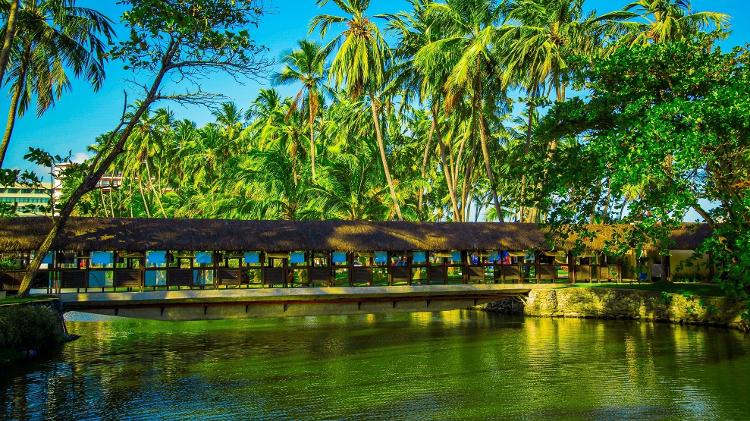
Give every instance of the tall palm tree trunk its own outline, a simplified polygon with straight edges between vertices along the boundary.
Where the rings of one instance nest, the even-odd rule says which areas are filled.
[[[425,180],[426,170],[427,166],[429,162],[430,151],[432,144],[432,140],[435,130],[436,122],[433,118],[430,130],[427,137],[427,141],[424,149],[422,163],[420,170],[421,180]],[[424,187],[420,187],[418,191],[418,211],[422,212],[423,206],[423,202],[425,191]]]
[[[316,178],[316,149],[314,137],[314,118],[312,100],[308,98],[309,114],[309,119],[310,141],[310,149],[311,165],[311,169],[312,181],[314,182]]]
[[[109,218],[109,208],[107,207],[106,200],[104,196],[104,194],[103,189],[101,189],[98,191],[101,203],[105,218]]]
[[[148,202],[145,196],[143,184],[141,178],[143,177],[138,176],[138,185],[140,194],[144,207],[144,209],[148,218],[152,217],[150,211],[149,207]]]
[[[474,140],[472,149],[468,157],[468,161],[465,168],[461,199],[461,208],[462,218],[461,223],[469,220],[470,205],[469,198],[471,192],[472,178],[474,174],[474,167],[476,159],[478,144]]]
[[[546,165],[543,171],[542,182],[542,187],[546,187],[549,177],[549,171],[554,159],[558,146],[558,138],[553,138],[550,142],[547,149]],[[565,102],[566,98],[566,84],[560,80],[561,76],[555,76],[556,83],[555,81],[556,102],[559,103]],[[546,217],[547,213],[543,216]],[[536,206],[539,208],[542,206]]]
[[[0,86],[3,85],[5,73],[9,60],[13,42],[16,32],[16,25],[20,0],[13,0],[10,5],[7,22],[5,28],[5,35],[3,41],[2,49],[0,51]]]
[[[490,189],[497,215],[500,222],[504,221],[503,215],[498,196],[494,176],[492,170],[488,146],[488,136],[485,118],[481,108],[482,95],[481,80],[477,77],[475,81],[474,106],[474,111],[478,125],[482,152],[486,174],[490,185]]]
[[[486,129],[484,117],[481,112],[478,117],[480,140],[485,169],[490,184],[490,188],[498,218],[500,222],[504,222],[504,219],[498,196],[494,177],[491,166],[488,145],[487,139],[488,137]]]
[[[432,106],[433,121],[435,125],[435,133],[439,147],[440,158],[444,176],[446,180],[446,184],[448,189],[452,207],[452,211],[454,216],[454,221],[460,220],[459,214],[458,203],[455,187],[453,183],[453,178],[451,166],[447,159],[446,145],[443,141],[438,121],[438,116],[436,106]]]
[[[161,191],[157,192],[153,184],[152,177],[149,164],[146,158],[145,164],[149,181],[149,186],[151,190],[154,195],[156,201],[164,218],[167,218],[167,214],[163,205],[161,198]]]
[[[393,202],[396,214],[398,220],[403,220],[402,214],[391,175],[388,163],[379,118],[378,108],[374,94],[370,93],[371,101],[371,108],[376,137],[377,142],[386,179],[389,189],[391,198]]]
[[[526,137],[526,141],[524,149],[524,156],[526,157],[530,151],[531,141],[533,133],[533,129],[535,108],[535,97],[536,99],[535,91],[533,91],[528,106],[528,123]],[[525,170],[522,176],[520,197],[519,220],[521,222],[525,222],[524,218],[525,208],[525,200],[527,181]]]
[[[4,160],[14,128],[16,120],[18,108],[18,104],[25,81],[27,70],[26,64],[22,64],[21,72],[14,88],[8,113],[8,117],[2,141],[0,144],[0,168],[2,168]]]

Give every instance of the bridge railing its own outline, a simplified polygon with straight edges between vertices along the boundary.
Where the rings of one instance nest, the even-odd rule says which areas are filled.
[[[95,292],[196,289],[303,287],[430,285],[508,283],[557,283],[561,282],[622,281],[622,263],[589,264],[570,255],[562,262],[541,253],[525,254],[488,251],[476,252],[463,251],[443,252],[418,251],[361,253],[351,252],[294,252],[284,253],[203,251],[199,252],[164,251],[140,253],[110,252],[77,253],[61,251],[54,253],[36,277],[32,286],[36,293]],[[24,270],[0,270],[0,286],[7,291],[18,290]]]

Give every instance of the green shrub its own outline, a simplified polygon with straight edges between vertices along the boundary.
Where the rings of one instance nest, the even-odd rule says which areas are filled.
[[[0,348],[17,349],[23,350],[28,349],[46,349],[63,342],[66,337],[57,313],[48,307],[44,306],[17,305],[0,308]]]
[[[667,305],[671,305],[672,301],[672,297],[668,292],[664,291],[663,290],[660,294],[660,297],[664,304]]]

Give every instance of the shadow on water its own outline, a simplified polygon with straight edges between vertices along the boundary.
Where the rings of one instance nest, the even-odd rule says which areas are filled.
[[[750,413],[750,405],[739,391],[750,388],[750,342],[736,331],[620,321],[528,319],[468,311],[306,317],[234,321],[166,322],[138,320],[69,321],[68,328],[82,337],[51,357],[0,374],[0,418],[79,418],[83,417],[132,418],[236,417],[304,419],[319,418],[391,419],[396,418],[426,419],[505,418],[662,418],[667,415],[718,418],[741,418]]]

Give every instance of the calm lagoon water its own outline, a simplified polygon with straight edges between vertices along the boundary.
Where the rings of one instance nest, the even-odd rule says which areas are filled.
[[[722,419],[750,419],[750,339],[738,332],[718,329],[616,321],[525,319],[468,311],[436,313],[393,314],[202,322],[156,322],[125,319],[67,323],[70,331],[82,336],[51,357],[27,367],[11,369],[0,374],[0,418],[117,419],[249,418],[258,419]]]

